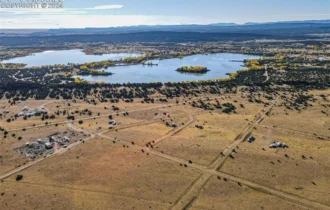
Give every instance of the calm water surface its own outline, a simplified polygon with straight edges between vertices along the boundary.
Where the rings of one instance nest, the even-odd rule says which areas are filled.
[[[249,59],[260,58],[257,56],[246,55],[240,54],[218,53],[219,54],[197,55],[189,56],[182,59],[153,60],[152,62],[158,64],[158,66],[147,66],[139,65],[110,67],[105,71],[115,73],[110,76],[79,76],[79,77],[89,81],[97,82],[103,81],[109,83],[138,83],[161,82],[174,82],[200,80],[204,80],[228,77],[225,73],[232,73],[243,68],[243,59]],[[206,66],[210,71],[204,74],[194,74],[180,73],[174,70],[180,67],[185,66],[191,66],[189,65],[195,66],[197,65]]]
[[[15,58],[13,59],[3,61],[3,63],[22,63],[27,64],[27,67],[47,65],[64,64],[73,63],[77,63],[82,64],[88,62],[93,62],[105,60],[109,59],[116,60],[127,57],[133,57],[138,56],[141,54],[131,53],[115,53],[99,55],[87,55],[80,49],[75,49],[73,50],[69,50],[49,51],[45,51],[40,53],[36,53],[28,56]]]
[[[101,81],[109,83],[125,83],[129,82],[134,83],[165,82],[173,82],[214,79],[227,77],[226,73],[231,73],[236,71],[242,69],[243,61],[245,59],[249,59],[260,58],[257,56],[240,54],[222,53],[217,54],[199,55],[188,56],[181,59],[175,59],[155,60],[151,61],[159,66],[147,66],[139,65],[123,66],[109,67],[106,71],[114,73],[112,76],[79,76],[82,78],[89,81],[97,82]],[[81,63],[100,61],[109,59],[118,60],[122,58],[139,56],[141,54],[133,53],[125,53],[97,55],[87,55],[80,49],[73,50],[48,51],[37,53],[27,56],[4,61],[4,63],[25,63],[28,67],[35,66],[61,64],[76,63],[83,64]],[[196,74],[180,73],[175,71],[178,67],[194,65],[207,66],[210,71],[204,74]]]

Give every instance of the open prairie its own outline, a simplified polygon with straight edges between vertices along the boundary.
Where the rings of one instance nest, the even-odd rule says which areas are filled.
[[[330,12],[330,0],[268,0],[138,0],[107,1],[103,0],[84,1],[72,0],[0,0],[0,210],[279,210],[330,210]]]
[[[296,109],[291,102],[297,100],[297,96],[281,92],[271,95],[265,93],[253,94],[243,93],[214,95],[191,98],[180,98],[165,102],[144,103],[140,101],[111,103],[89,103],[85,101],[27,101],[23,104],[9,106],[8,113],[2,116],[0,126],[3,132],[1,136],[0,205],[1,209],[280,209],[326,209],[330,206],[329,193],[330,181],[329,160],[330,145],[328,96],[324,97],[321,92],[303,93],[313,95]],[[15,115],[25,107],[32,109],[44,107],[46,112],[26,118]],[[53,142],[51,150],[40,150],[30,145],[47,145],[48,141]],[[273,142],[283,142],[287,147],[269,148]],[[8,106],[6,102],[2,101],[3,106]],[[250,137],[256,138],[249,143]]]

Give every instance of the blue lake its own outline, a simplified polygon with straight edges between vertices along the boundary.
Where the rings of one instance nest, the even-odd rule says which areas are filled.
[[[28,56],[15,58],[13,59],[3,61],[3,63],[22,63],[27,64],[27,67],[47,65],[63,64],[74,63],[82,64],[88,62],[93,62],[105,60],[109,59],[116,60],[127,57],[133,57],[138,56],[141,54],[131,53],[115,53],[99,55],[87,55],[80,49],[76,49],[72,50],[68,50],[50,51],[46,51],[39,53],[32,54]]]
[[[177,58],[173,59],[157,60],[151,60],[155,64],[159,64],[156,66],[147,66],[139,65],[121,66],[109,67],[105,71],[115,73],[110,76],[79,76],[79,77],[89,81],[96,82],[102,81],[108,83],[128,83],[126,82],[137,83],[164,82],[178,82],[183,81],[206,80],[228,77],[225,73],[232,73],[243,68],[243,60],[259,58],[259,56],[255,56],[242,54],[222,53],[216,53],[218,54],[196,55],[188,56],[181,59]],[[10,60],[3,61],[3,63],[22,63],[27,64],[27,67],[35,66],[61,64],[76,63],[82,64],[88,62],[100,61],[109,59],[116,60],[127,57],[133,57],[141,55],[137,53],[115,53],[99,55],[87,55],[80,49],[73,50],[47,51],[33,54],[28,56],[15,58]],[[180,73],[175,70],[178,68],[184,66],[206,66],[210,71],[204,74],[196,74]]]
[[[102,81],[108,83],[139,83],[162,82],[174,82],[200,80],[207,80],[228,77],[225,73],[232,73],[245,67],[242,67],[244,59],[252,59],[259,58],[258,56],[254,56],[241,54],[219,53],[218,54],[198,55],[188,56],[181,59],[175,59],[155,60],[151,61],[159,66],[145,66],[141,65],[123,66],[110,67],[105,71],[115,73],[110,76],[78,76],[88,81],[98,82]],[[206,66],[210,71],[204,74],[196,74],[180,73],[175,70],[178,68],[184,66],[199,66]]]

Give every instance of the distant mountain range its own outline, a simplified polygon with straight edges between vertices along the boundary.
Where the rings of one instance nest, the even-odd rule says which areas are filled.
[[[33,34],[37,35],[58,34],[108,34],[125,33],[140,32],[161,31],[184,32],[213,32],[217,33],[222,32],[231,32],[229,33],[238,32],[249,33],[250,31],[254,33],[257,31],[264,33],[265,30],[287,29],[298,28],[311,28],[330,27],[330,20],[307,20],[305,21],[287,21],[279,22],[257,23],[247,23],[243,24],[229,23],[218,23],[206,25],[162,25],[149,26],[145,25],[125,27],[94,28],[72,29],[51,29],[47,31],[37,32]],[[276,33],[276,31],[273,32]]]
[[[228,23],[217,23],[205,25],[198,25],[194,24],[188,25],[144,25],[124,27],[94,28],[70,28],[42,30],[31,30],[29,34],[29,30],[12,30],[0,29],[0,36],[4,36],[9,35],[9,36],[22,35],[22,34],[27,35],[39,36],[56,35],[87,34],[118,34],[127,33],[150,32],[188,32],[211,33],[247,33],[273,35],[289,36],[301,34],[300,35],[315,33],[330,33],[330,20],[306,20],[304,21],[291,21],[273,22],[259,23],[249,22],[244,24]]]
[[[81,43],[93,43],[97,42],[110,44],[115,43],[144,42],[169,42],[173,43],[192,42],[233,41],[242,41],[268,39],[273,40],[304,40],[306,43],[315,44],[320,37],[325,37],[330,34],[330,20],[312,21],[294,21],[263,23],[251,23],[241,24],[229,23],[221,23],[205,25],[169,25],[147,26],[116,27],[104,28],[63,29],[37,30],[32,30],[29,32],[26,30],[0,30],[0,46],[37,46],[47,44],[49,45],[62,43],[63,44],[80,42]]]
[[[271,24],[307,24],[305,23],[310,24],[308,23],[313,24],[330,24],[330,20],[305,20],[301,21],[286,21],[270,22],[259,23],[255,22],[248,22],[243,25],[254,25]]]

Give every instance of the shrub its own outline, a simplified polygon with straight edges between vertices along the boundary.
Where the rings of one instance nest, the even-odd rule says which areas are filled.
[[[23,175],[17,175],[16,177],[16,181],[19,181],[23,179]]]

